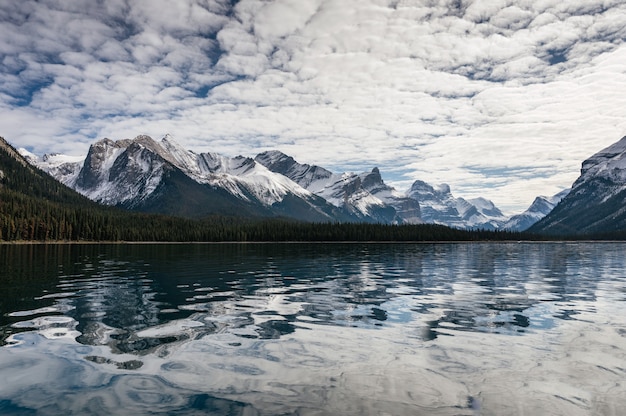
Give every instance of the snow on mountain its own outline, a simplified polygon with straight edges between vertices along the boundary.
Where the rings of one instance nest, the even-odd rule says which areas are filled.
[[[336,206],[345,209],[362,220],[366,220],[385,223],[404,222],[400,219],[396,218],[396,211],[392,206],[386,203],[363,186],[363,179],[367,174],[344,173],[340,174],[333,174],[326,178],[321,177],[313,180],[307,189]]]
[[[87,156],[73,184],[67,183],[74,189],[91,199],[107,205],[124,205],[130,207],[135,206],[150,196],[158,186],[167,167],[167,163],[156,149],[157,144],[150,138],[146,136],[139,136],[134,140],[127,140],[113,141],[109,139],[100,140],[91,146]],[[47,166],[46,171],[53,173]]]
[[[151,208],[155,213],[164,204],[153,201],[159,192],[178,192],[180,197],[168,196],[168,206],[188,203],[189,192],[209,192],[207,186],[211,188],[210,193],[194,201],[200,205],[200,200],[218,204],[216,198],[220,198],[222,210],[233,209],[237,204],[231,197],[246,203],[246,213],[256,212],[254,207],[265,207],[262,215],[282,215],[317,221],[360,221],[390,223],[434,223],[460,228],[500,229],[504,227],[517,230],[544,215],[555,205],[550,198],[539,197],[527,212],[508,220],[492,202],[483,198],[466,199],[453,196],[448,185],[432,186],[422,181],[415,181],[407,193],[401,192],[385,183],[378,168],[362,173],[334,173],[322,167],[299,163],[289,156],[279,151],[265,151],[253,159],[242,156],[231,157],[214,153],[196,153],[184,148],[169,134],[157,142],[148,136],[119,140],[102,139],[92,145],[86,157],[66,156],[55,154],[39,158],[24,149],[19,150],[28,160],[62,182],[94,200],[111,205],[120,205],[131,208],[144,206],[149,199]],[[583,164],[583,171],[619,175],[620,169],[626,171],[626,162],[622,162],[620,150],[625,145],[605,149]],[[166,177],[170,177],[176,170],[197,185],[184,184],[180,175],[173,183],[182,188],[174,191],[164,185]],[[609,164],[600,161],[612,160]]]
[[[35,166],[42,167],[52,176],[66,185],[71,186],[74,184],[85,158],[84,156],[71,156],[59,154],[46,154],[40,158],[36,155],[23,148],[19,148],[18,151],[28,162]]]
[[[499,229],[506,220],[504,214],[490,201],[483,198],[479,198],[468,200],[461,198],[453,197],[449,185],[443,184],[435,187],[417,179],[412,185],[406,195],[419,201],[423,222],[428,223],[436,223],[458,228],[468,228]]]
[[[32,162],[59,180],[93,200],[109,205],[121,205],[132,208],[151,197],[163,182],[163,175],[172,169],[178,169],[198,184],[206,184],[216,189],[221,189],[243,201],[271,208],[276,204],[284,204],[279,209],[280,215],[289,215],[286,205],[307,213],[307,210],[314,220],[337,220],[326,202],[282,175],[273,172],[250,158],[239,156],[233,158],[213,153],[196,153],[186,150],[168,134],[158,143],[148,136],[138,136],[134,139],[117,140],[103,139],[91,145],[87,156],[83,158],[49,155],[40,159],[30,154]]]
[[[84,157],[80,156],[68,156],[57,154],[52,154],[48,155],[44,155],[42,159],[49,167],[48,172],[49,173],[63,183],[67,185],[75,182],[80,171],[80,168],[84,162]]]
[[[37,155],[36,155],[28,151],[27,149],[23,148],[18,148],[17,151],[30,163],[34,165],[41,160],[40,159]]]
[[[497,229],[501,228],[503,223],[508,219],[492,201],[481,197],[477,198],[469,199],[466,201],[475,208],[477,212],[473,212],[468,216],[467,212],[465,213],[466,221],[470,224],[478,224],[471,227],[475,227],[489,229]],[[459,198],[457,199],[461,200],[464,198]]]
[[[612,145],[594,154],[583,162],[581,168],[581,174],[573,184],[571,190],[546,217],[539,221],[528,230],[532,232],[556,234],[611,233],[626,229],[626,136]]]
[[[513,215],[501,228],[513,231],[524,231],[526,230],[550,213],[559,202],[569,193],[570,189],[566,189],[551,197],[541,196],[536,197],[527,210],[519,214]]]
[[[321,167],[298,163],[291,157],[279,151],[266,151],[256,156],[255,160],[269,169],[274,172],[278,172],[294,181],[304,188],[310,190],[315,193],[319,190],[325,188],[330,182],[337,181],[343,175],[337,175]]]
[[[579,185],[591,179],[598,178],[603,178],[611,181],[615,183],[626,184],[626,136],[619,141],[593,155],[582,163],[581,174],[572,187],[575,188]]]
[[[335,174],[323,168],[306,164],[300,164],[291,157],[279,151],[268,151],[255,156],[255,161],[272,171],[288,178],[337,207],[343,207],[358,215],[367,216],[369,205],[380,206],[383,202],[371,197],[367,192],[359,192],[359,186],[354,183],[359,179],[357,175],[351,174]]]
[[[499,229],[508,218],[490,201],[482,198],[467,200],[453,196],[448,185],[432,186],[422,181],[416,181],[407,193],[403,193],[385,184],[377,168],[361,174],[350,173],[336,174],[318,166],[297,163],[293,158],[278,151],[269,151],[257,155],[256,160],[276,172],[283,174],[336,206],[345,208],[363,216],[372,216],[374,211],[393,208],[394,212],[392,222],[413,223],[436,223],[459,228],[474,228]]]
[[[623,190],[626,190],[626,136],[612,145],[596,153],[582,163],[581,170],[581,174],[572,185],[572,192],[575,194],[583,192],[588,192],[586,185],[592,182],[603,181],[603,186],[610,188],[603,192],[602,201],[597,202],[603,202]]]
[[[197,154],[184,148],[174,141],[170,135],[166,135],[161,142],[161,146],[174,161],[177,166],[199,183],[207,183],[225,188],[242,198],[249,200],[251,195],[265,205],[270,205],[282,201],[287,194],[292,194],[302,198],[311,198],[311,193],[284,176],[271,171],[261,164],[257,163],[251,158],[241,156],[229,157],[214,153],[203,153]]]
[[[352,173],[346,173],[336,174],[318,166],[299,163],[289,156],[279,151],[267,151],[256,156],[255,160],[264,165],[269,169],[285,176],[334,205],[342,208],[362,219],[367,219],[379,222],[392,223],[396,222],[405,223],[420,223],[419,204],[415,201],[408,198],[383,182],[378,168],[374,168],[371,172],[358,174]]]
[[[371,172],[360,174],[361,186],[373,196],[385,204],[393,207],[396,211],[396,215],[402,223],[422,223],[421,216],[420,205],[418,201],[409,197],[383,182],[380,172],[378,168],[373,168]]]

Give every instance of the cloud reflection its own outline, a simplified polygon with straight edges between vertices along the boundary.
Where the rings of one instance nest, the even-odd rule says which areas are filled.
[[[520,411],[588,412],[622,404],[611,392],[626,374],[620,362],[626,324],[619,310],[626,298],[622,273],[624,262],[619,245],[554,244],[284,245],[187,245],[67,246],[52,252],[44,246],[0,246],[0,259],[12,259],[12,269],[48,270],[33,277],[56,283],[48,286],[32,285],[23,309],[17,306],[0,316],[5,345],[0,351],[0,371],[9,382],[0,386],[0,410],[10,414],[29,409],[44,414],[88,413],[105,414],[119,408],[133,414],[283,414],[317,412],[332,414],[475,414],[479,411],[513,413]],[[561,383],[547,390],[546,380]],[[25,274],[10,283],[30,278]],[[58,267],[43,267],[50,262]]]

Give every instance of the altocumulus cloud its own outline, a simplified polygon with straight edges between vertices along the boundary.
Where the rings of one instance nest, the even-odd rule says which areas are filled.
[[[581,160],[626,134],[626,3],[622,0],[448,0],[106,0],[4,0],[0,5],[0,97],[1,134],[14,144],[37,152],[85,153],[94,138],[128,138],[144,132],[157,138],[169,132],[189,149],[252,156],[260,150],[279,149],[303,162],[320,164],[337,171],[380,168],[386,180],[404,190],[414,179],[449,183],[455,193],[467,197],[486,196],[508,211],[521,210],[538,194],[552,194],[570,185],[577,175]]]

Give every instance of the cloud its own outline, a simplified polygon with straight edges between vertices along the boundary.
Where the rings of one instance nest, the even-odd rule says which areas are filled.
[[[254,19],[254,32],[257,37],[275,43],[279,39],[295,33],[303,29],[308,21],[314,16],[321,3],[320,1],[314,1],[304,2],[296,0],[279,0],[274,2],[266,4],[259,9]]]
[[[146,133],[157,137],[169,132],[193,150],[250,155],[276,147],[303,162],[320,164],[337,171],[349,169],[366,170],[379,165],[384,178],[400,188],[417,179],[449,183],[455,193],[465,197],[486,196],[508,211],[524,209],[538,194],[550,194],[570,185],[577,175],[582,160],[624,135],[626,115],[623,93],[626,84],[625,5],[619,0],[429,1],[405,0],[240,0],[235,4],[228,0],[141,0],[108,2],[8,0],[0,4],[0,64],[0,115],[7,140],[40,153],[58,151],[85,153],[90,142],[101,137],[124,138]]]

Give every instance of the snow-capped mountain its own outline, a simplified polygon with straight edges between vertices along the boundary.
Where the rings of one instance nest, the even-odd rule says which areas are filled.
[[[278,215],[313,221],[349,220],[350,217],[285,177],[270,171],[252,159],[239,156],[234,158],[210,153],[196,154],[181,147],[168,134],[159,143],[147,136],[115,141],[104,139],[93,144],[84,160],[55,155],[33,160],[35,164],[59,180],[91,199],[109,205],[114,205],[133,209],[196,217],[214,213],[269,216]]]
[[[550,213],[559,202],[569,193],[570,189],[566,189],[551,197],[541,196],[536,197],[533,202],[527,210],[519,214],[514,215],[506,222],[502,228],[514,231],[524,231],[526,230]]]
[[[422,223],[420,205],[418,201],[409,197],[383,182],[380,172],[378,168],[374,168],[371,172],[359,175],[361,182],[361,186],[372,195],[377,198],[385,204],[393,207],[396,211],[396,215],[402,223]]]
[[[337,180],[342,175],[336,175],[324,168],[312,165],[298,163],[291,157],[279,151],[267,151],[257,155],[255,160],[274,172],[280,173],[307,189],[313,189],[313,193],[324,188],[330,182]]]
[[[492,202],[483,198],[469,199],[454,197],[451,192],[449,185],[443,184],[435,187],[417,179],[406,194],[420,203],[422,219],[425,223],[436,223],[458,228],[489,229],[493,230],[501,228],[507,218]]]
[[[325,199],[332,204],[346,210],[359,218],[372,218],[378,222],[389,223],[421,223],[419,202],[407,197],[393,188],[385,184],[377,167],[370,172],[358,174],[352,173],[335,174],[321,167],[298,163],[291,157],[279,151],[267,151],[256,156],[255,160],[275,172],[282,174],[308,190]]]
[[[549,214],[528,230],[532,232],[558,234],[607,233],[626,229],[626,136],[619,141],[593,155],[582,163],[581,174],[573,184],[571,190]]]
[[[373,222],[392,224],[422,223],[435,223],[460,228],[499,229],[503,228],[520,229],[521,220],[510,222],[492,202],[483,198],[465,199],[453,196],[448,185],[432,186],[422,181],[415,181],[407,193],[402,192],[384,183],[378,167],[364,173],[334,173],[320,166],[301,164],[282,152],[270,151],[259,154],[253,159],[242,156],[230,157],[214,153],[197,153],[184,149],[169,134],[158,142],[147,136],[121,140],[102,139],[92,145],[86,157],[73,157],[55,154],[39,158],[23,149],[19,151],[30,161],[60,181],[95,201],[130,209],[190,217],[200,217],[215,213],[246,216],[282,216],[308,221]],[[528,216],[536,220],[549,210],[550,200],[541,206],[538,198],[536,206],[529,208]]]
[[[370,172],[358,174],[352,173],[336,174],[318,166],[297,163],[293,158],[278,151],[269,151],[257,155],[255,160],[272,170],[288,177],[312,192],[323,197],[331,203],[339,207],[346,207],[349,211],[369,216],[374,209],[381,210],[385,207],[394,208],[394,221],[404,223],[436,223],[459,228],[472,228],[495,229],[501,228],[507,218],[492,202],[482,198],[467,200],[453,196],[448,185],[442,185],[436,188],[422,181],[416,181],[407,193],[400,192],[384,183],[377,167]]]

